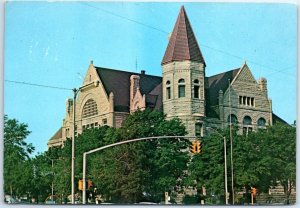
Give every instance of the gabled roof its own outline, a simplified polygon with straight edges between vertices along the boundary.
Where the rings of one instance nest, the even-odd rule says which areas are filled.
[[[202,55],[196,39],[186,13],[184,7],[182,6],[175,25],[171,36],[161,64],[163,65],[169,63],[173,61],[182,61],[187,60],[199,62],[205,63],[204,59]]]
[[[57,132],[50,138],[49,142],[52,141],[59,139],[63,138],[62,137],[62,128],[63,127],[59,128]]]
[[[209,77],[207,77],[207,94],[206,100],[209,101],[209,105],[207,106],[213,106],[218,104],[219,91],[222,90],[224,94],[229,85],[229,81],[228,80],[232,81],[237,74],[240,69],[241,68],[236,68],[238,69],[235,69],[222,73]]]
[[[108,96],[112,91],[114,95],[114,107],[116,111],[123,112],[129,112],[130,104],[130,75],[137,75],[141,77],[139,82],[141,95],[146,94],[146,98],[149,93],[162,82],[162,77],[136,73],[117,70],[99,67],[95,67],[98,74],[106,91]]]

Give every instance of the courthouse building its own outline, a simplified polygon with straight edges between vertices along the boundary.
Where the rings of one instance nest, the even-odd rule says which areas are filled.
[[[106,125],[114,127],[121,127],[124,120],[129,114],[139,109],[149,108],[163,111],[169,119],[177,117],[184,123],[190,136],[206,136],[209,127],[222,128],[229,126],[229,122],[236,123],[240,128],[241,133],[255,130],[282,120],[272,112],[272,102],[268,95],[267,81],[264,77],[256,80],[245,62],[235,69],[208,77],[205,72],[206,62],[198,44],[184,7],[181,8],[173,30],[169,37],[169,42],[161,62],[162,70],[162,77],[149,75],[144,71],[136,73],[94,66],[92,60],[88,68],[80,91],[76,100],[76,134],[80,134],[86,129]],[[73,127],[73,110],[74,104],[72,99],[67,99],[66,104],[66,114],[61,127],[48,142],[48,147],[63,145],[66,138],[72,137]]]

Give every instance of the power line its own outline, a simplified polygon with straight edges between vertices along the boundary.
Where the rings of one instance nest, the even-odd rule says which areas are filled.
[[[99,7],[94,6],[87,3],[81,2],[78,3],[91,7],[95,9],[100,10],[104,12],[120,18],[125,19],[127,20],[143,26],[146,27],[156,30],[162,33],[168,34],[169,33],[165,31],[150,25],[137,21],[133,19],[128,18],[114,13],[107,10],[103,9]]]
[[[291,66],[287,67],[286,67],[280,70],[266,75],[266,77],[269,77],[274,75],[280,72],[282,72],[288,69],[296,67],[296,65]],[[288,74],[285,72],[286,75],[289,75],[295,78],[296,78],[294,75]]]
[[[26,82],[17,81],[11,80],[5,80],[3,81],[13,83],[27,85],[38,87],[50,88],[54,89],[65,90],[71,90],[73,89],[67,88],[66,88],[54,86],[45,85],[32,83]]]
[[[117,14],[99,7],[94,6],[84,2],[78,2],[81,4],[88,6],[97,10],[100,10],[111,15],[124,19],[151,29],[153,29],[160,32],[165,34],[169,34],[169,33],[159,28],[143,23]],[[236,58],[241,60],[245,60],[245,58],[230,53],[219,49],[214,48],[204,44],[199,44],[200,46],[205,47],[220,53]],[[282,73],[289,76],[294,77],[294,76],[290,74],[286,74],[283,70],[279,70],[265,65],[263,65],[254,61],[247,59],[247,62],[251,63],[258,66],[269,69],[275,71],[279,73]]]

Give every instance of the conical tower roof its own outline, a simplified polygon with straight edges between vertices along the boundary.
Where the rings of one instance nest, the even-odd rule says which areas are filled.
[[[189,20],[185,11],[184,6],[182,6],[179,13],[177,20],[170,38],[167,48],[165,52],[164,57],[161,63],[163,65],[169,63],[173,61],[182,61],[187,60],[199,62],[205,63],[204,59],[202,55],[196,39],[191,26]]]

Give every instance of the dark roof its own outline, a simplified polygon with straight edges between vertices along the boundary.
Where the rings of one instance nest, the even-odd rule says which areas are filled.
[[[209,77],[205,78],[207,79],[207,88],[206,101],[208,101],[210,106],[218,105],[218,101],[219,91],[222,90],[223,92],[224,93],[227,89],[229,85],[229,84],[228,80],[232,81],[235,77],[240,69],[241,68],[236,68],[238,69],[235,69],[222,73]]]
[[[117,70],[98,67],[95,67],[98,74],[106,91],[108,95],[113,91],[114,97],[114,107],[116,111],[123,112],[129,112],[130,106],[130,75],[138,75],[140,78],[140,91],[142,95],[146,93],[146,100],[149,93],[155,88],[162,83],[162,77],[136,73]]]
[[[275,114],[273,112],[272,114],[273,124],[279,123],[288,124],[288,123]]]
[[[60,128],[59,129],[50,139],[49,142],[53,140],[61,139],[62,137],[62,127]]]
[[[146,96],[146,105],[151,108],[157,109],[158,110],[162,110],[162,83],[158,85]]]
[[[188,60],[200,62],[205,63],[204,59],[202,55],[196,39],[184,8],[182,5],[177,20],[172,33],[166,50],[163,59],[161,63],[163,65],[169,63],[173,61],[179,61]]]

